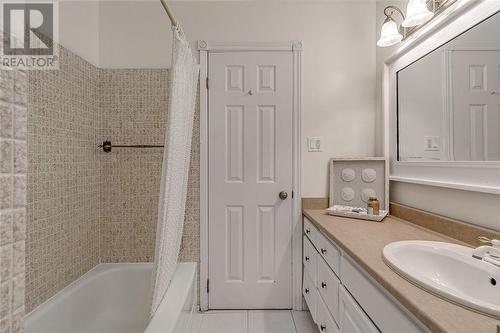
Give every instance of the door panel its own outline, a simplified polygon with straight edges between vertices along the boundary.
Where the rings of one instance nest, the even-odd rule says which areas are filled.
[[[265,282],[274,283],[274,273],[275,267],[274,260],[276,256],[275,250],[276,250],[275,236],[276,222],[276,211],[274,206],[258,206],[258,242],[257,246],[259,258],[259,268],[258,281]]]
[[[243,253],[244,238],[243,219],[243,206],[226,206],[226,247],[228,251],[226,267],[227,267],[227,271],[226,280],[234,282],[241,282],[243,279],[243,266],[244,262]]]
[[[276,114],[275,106],[259,106],[258,109],[258,152],[257,156],[259,177],[258,175],[258,182],[274,182],[275,178],[276,154],[275,149],[276,139],[275,141],[276,133],[276,120],[275,122]]]
[[[291,253],[292,223],[291,219],[292,199],[292,57],[290,52],[228,52],[209,54],[209,110],[208,114],[209,134],[209,275],[210,282],[209,309],[246,309],[291,308]],[[281,191],[286,191],[289,197],[282,201],[278,196]]]

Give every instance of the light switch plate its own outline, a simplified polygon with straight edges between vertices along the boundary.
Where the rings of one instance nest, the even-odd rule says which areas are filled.
[[[321,152],[322,150],[321,143],[322,145],[322,137],[309,137],[308,136],[307,141],[308,152]]]

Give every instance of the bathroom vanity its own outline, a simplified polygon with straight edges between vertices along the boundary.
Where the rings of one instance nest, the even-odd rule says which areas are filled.
[[[325,215],[324,209],[305,209],[303,217],[303,293],[305,301],[320,332],[326,333],[383,332],[464,332],[495,332],[500,320],[470,310],[433,295],[401,277],[384,263],[382,253],[383,247],[392,242],[413,239],[439,241],[462,244],[457,240],[424,228],[395,217],[388,217],[381,223]]]

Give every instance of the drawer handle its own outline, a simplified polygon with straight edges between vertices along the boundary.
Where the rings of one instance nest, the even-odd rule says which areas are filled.
[[[306,234],[310,234],[310,229],[307,229],[305,230]]]
[[[306,295],[307,294],[309,293],[309,289],[307,287],[305,290]]]
[[[321,285],[321,286],[323,289],[327,287],[327,286],[326,282],[322,282]]]
[[[310,259],[307,255],[305,258],[305,261],[309,261]]]
[[[322,331],[326,331],[326,326],[323,324],[321,324],[320,329]]]
[[[326,254],[327,250],[325,248],[321,248],[321,252],[322,254]]]

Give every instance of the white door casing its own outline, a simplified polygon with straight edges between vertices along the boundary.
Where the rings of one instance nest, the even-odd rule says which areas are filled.
[[[451,81],[453,94],[452,99],[452,113],[451,122],[452,133],[460,133],[460,135],[453,135],[453,156],[455,161],[500,161],[500,50],[453,50],[451,60]]]
[[[292,54],[282,52],[249,52],[215,53],[209,55],[209,199],[209,278],[210,282],[209,305],[210,309],[243,309],[292,308],[291,277],[292,202],[291,197],[293,184],[292,171]],[[283,190],[290,196],[283,200],[277,195]]]

